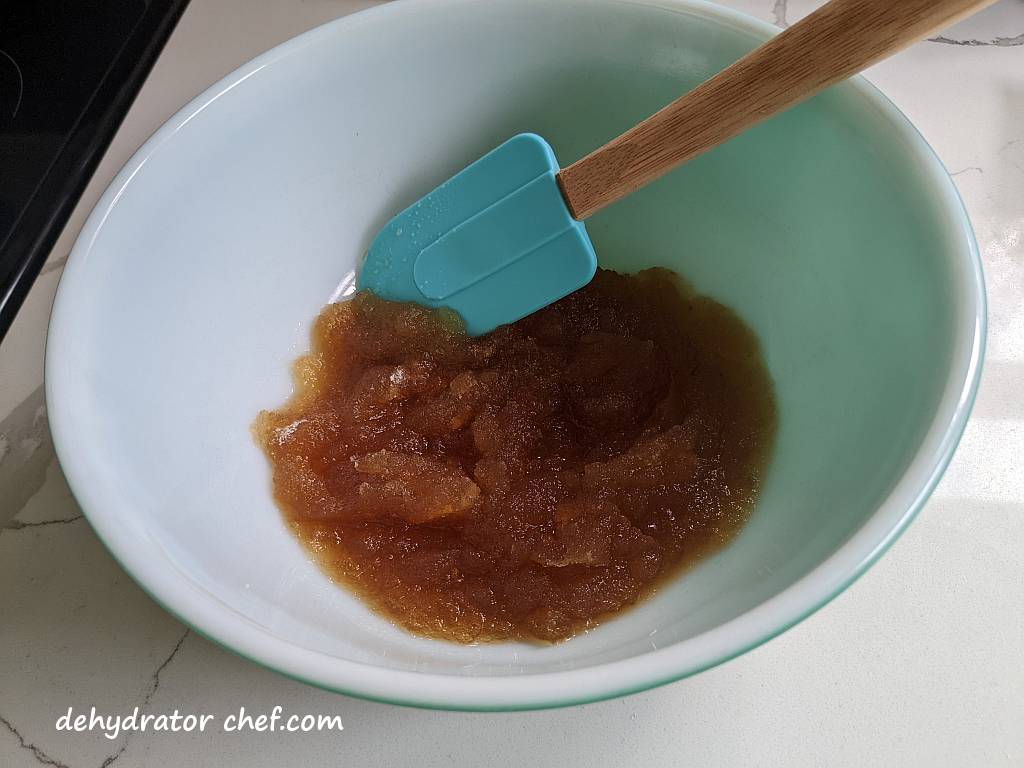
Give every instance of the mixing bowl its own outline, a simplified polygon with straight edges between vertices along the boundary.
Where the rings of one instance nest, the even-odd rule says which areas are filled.
[[[290,393],[289,363],[307,347],[310,322],[324,303],[351,291],[354,271],[372,236],[389,217],[502,140],[524,130],[548,137],[563,163],[573,160],[701,81],[769,36],[773,28],[725,9],[691,0],[402,0],[315,29],[261,56],[200,95],[154,134],[118,175],[85,225],[64,272],[53,312],[46,361],[47,398],[56,448],[71,487],[100,538],[129,573],[170,612],[229,649],[300,680],[363,697],[433,707],[498,710],[554,706],[625,694],[690,675],[752,648],[808,615],[842,590],[885,550],[921,507],[949,460],[966,420],[978,378],[984,334],[984,297],[978,254],[961,202],[940,162],[904,117],[863,79],[846,83],[718,148],[593,219],[588,226],[603,266],[627,270],[665,264],[737,311],[758,334],[777,389],[780,423],[776,449],[753,517],[733,543],[635,609],[569,642],[548,646],[509,644],[463,646],[409,636],[328,581],[288,531],[270,496],[268,466],[249,433],[256,412],[282,403]]]

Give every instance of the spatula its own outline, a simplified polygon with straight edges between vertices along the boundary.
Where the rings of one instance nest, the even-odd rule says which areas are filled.
[[[453,309],[462,317],[469,334],[480,335],[525,316],[587,284],[596,272],[597,258],[583,223],[586,218],[685,162],[929,34],[985,6],[995,0],[833,0],[669,105],[577,162],[561,169],[548,142],[533,133],[513,137],[394,217],[373,240],[357,283],[385,299]]]

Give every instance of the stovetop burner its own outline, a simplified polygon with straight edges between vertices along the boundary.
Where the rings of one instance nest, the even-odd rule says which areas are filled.
[[[189,0],[8,0],[0,5],[0,334],[2,338],[142,83]]]

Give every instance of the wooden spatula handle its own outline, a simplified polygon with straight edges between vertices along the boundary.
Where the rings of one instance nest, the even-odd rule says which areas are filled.
[[[560,171],[559,180],[566,201],[575,219],[581,220],[690,159],[710,149],[771,116],[856,73],[921,38],[985,6],[995,0],[833,0],[694,89],[601,148]]]

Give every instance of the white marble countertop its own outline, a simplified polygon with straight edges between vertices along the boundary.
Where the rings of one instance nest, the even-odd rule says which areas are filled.
[[[475,715],[420,711],[364,702],[310,688],[243,661],[188,630],[148,599],[102,548],[71,497],[52,452],[42,392],[43,352],[48,312],[64,260],[84,219],[115,172],[146,137],[190,97],[259,52],[318,23],[373,4],[370,0],[194,0],[108,152],[0,351],[0,765],[6,766],[330,765],[495,765],[1024,766],[1024,413],[1024,1],[1004,0],[976,17],[869,70],[869,77],[911,118],[951,170],[968,206],[983,254],[990,305],[988,355],[977,405],[953,464],[926,509],[881,562],[838,599],[794,629],[749,654],[691,679],[625,699],[541,713]],[[345,731],[299,735],[275,733],[130,734],[107,740],[102,734],[57,732],[54,722],[69,708],[107,712],[205,712],[222,718],[244,706],[248,712],[269,712],[277,704],[287,712],[339,714]],[[783,26],[820,4],[811,0],[732,0],[727,4]]]

